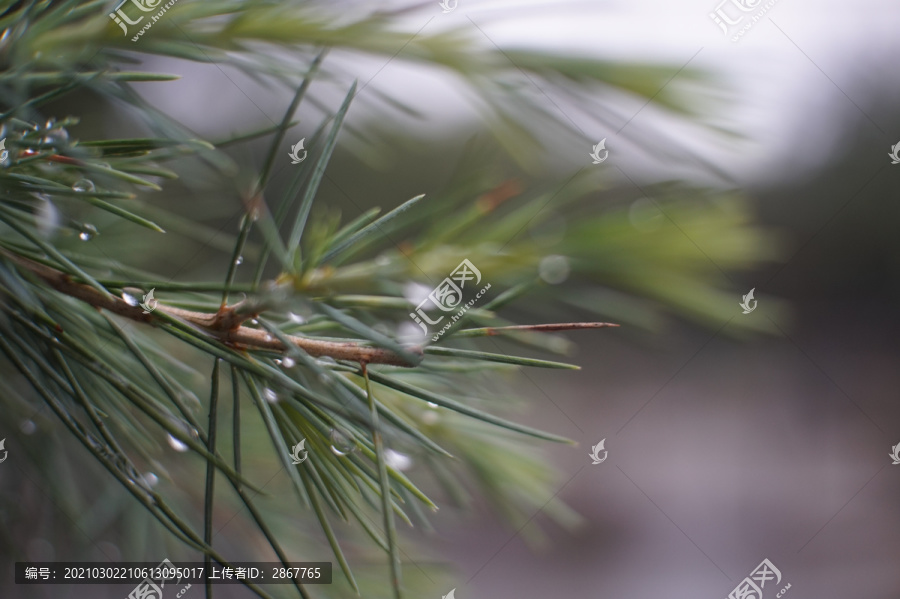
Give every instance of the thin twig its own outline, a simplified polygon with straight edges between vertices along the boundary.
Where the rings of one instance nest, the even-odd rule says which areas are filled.
[[[156,310],[194,325],[210,335],[239,349],[269,350],[282,352],[287,349],[282,341],[263,330],[243,326],[242,322],[255,316],[236,309],[239,304],[224,308],[214,313],[196,312],[158,304]],[[122,299],[73,280],[67,273],[0,249],[7,258],[46,281],[53,289],[94,306],[138,322],[153,323],[157,318],[152,312],[147,313],[139,306],[134,306]],[[334,342],[294,336],[289,336],[290,341],[313,357],[327,356],[339,360],[410,367],[415,366],[395,352],[383,348],[363,346],[352,342]],[[411,347],[409,351],[422,356],[421,349]]]

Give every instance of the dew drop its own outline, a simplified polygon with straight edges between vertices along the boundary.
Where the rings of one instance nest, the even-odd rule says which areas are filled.
[[[250,322],[254,325],[258,325],[259,323],[257,319],[251,319]]]
[[[275,391],[270,388],[265,388],[263,392],[263,396],[267,402],[273,404],[278,403],[279,399]]]
[[[550,284],[557,284],[561,283],[567,279],[570,273],[570,268],[568,259],[564,256],[558,255],[553,255],[545,257],[541,262],[538,268],[540,277],[546,282]]]
[[[295,360],[289,357],[285,357],[282,361],[282,366],[289,369],[294,367],[296,363]]]
[[[189,390],[184,390],[186,391],[179,392],[178,395],[182,402],[186,404],[189,409],[196,411],[201,408],[201,403],[199,399],[196,394]]]
[[[270,342],[274,339],[273,338],[270,334],[266,334],[264,338],[264,339],[266,342]]]
[[[45,194],[33,194],[41,201],[38,205],[35,214],[35,220],[39,231],[45,238],[53,235],[59,227],[61,219],[59,212],[53,203]]]
[[[238,256],[235,260],[235,265],[240,265],[242,264],[244,260],[243,256]]]
[[[68,133],[63,129],[58,129],[54,130],[48,130],[45,135],[40,141],[41,145],[48,146],[59,146],[68,140]]]
[[[422,345],[427,339],[427,333],[419,326],[411,320],[407,320],[398,324],[396,332],[396,337],[398,341],[405,345],[412,346]]]
[[[440,419],[440,417],[438,413],[434,411],[424,411],[421,415],[421,419],[424,424],[431,426],[435,425]]]
[[[288,315],[290,320],[295,323],[298,324],[302,324],[306,322],[306,320],[303,316],[290,312]]]
[[[146,487],[151,488],[157,484],[159,480],[157,476],[153,472],[148,472],[142,476],[143,481]]]
[[[168,434],[168,443],[175,451],[180,452],[185,452],[189,449],[188,445],[187,445],[170,434]]]
[[[425,285],[421,283],[411,281],[406,283],[403,288],[403,295],[411,304],[418,305],[422,303],[426,299],[433,290]]]
[[[432,402],[427,402],[427,405],[430,407],[435,409],[439,407],[439,404]]]
[[[181,434],[191,439],[196,442],[199,440],[199,432],[185,421],[170,415],[168,418],[169,423],[174,427],[180,430]],[[189,445],[169,433],[167,436],[167,440],[170,446],[175,450],[179,452],[184,452],[189,449]]]
[[[123,291],[121,295],[122,299],[130,306],[136,306],[140,303],[138,299],[132,295],[128,293]]]
[[[95,185],[91,180],[87,179],[81,179],[72,184],[72,189],[78,192],[91,192],[95,191]]]
[[[31,420],[25,420],[20,423],[20,429],[24,435],[30,435],[34,433],[37,429],[37,425]]]
[[[82,224],[82,230],[79,235],[79,239],[83,241],[88,241],[98,234],[98,232],[95,226],[90,224]]]
[[[356,445],[350,434],[335,428],[330,432],[330,438],[332,442],[331,447],[332,452],[340,456],[347,455],[356,449]]]
[[[412,466],[413,462],[411,458],[407,455],[387,448],[384,455],[386,465],[397,471],[406,471]]]

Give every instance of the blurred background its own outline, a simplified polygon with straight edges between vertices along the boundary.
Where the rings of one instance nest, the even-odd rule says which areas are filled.
[[[690,290],[660,283],[682,309],[662,312],[613,292],[583,294],[578,271],[544,279],[562,286],[565,301],[510,310],[520,322],[580,321],[598,313],[624,326],[570,334],[580,372],[532,371],[511,381],[517,393],[531,399],[515,418],[578,441],[578,447],[534,443],[533,453],[548,457],[554,479],[524,519],[504,520],[477,492],[457,508],[450,502],[430,518],[434,531],[404,531],[405,572],[422,596],[468,598],[579,597],[725,597],[765,558],[782,572],[780,587],[765,586],[766,599],[790,583],[787,597],[896,599],[900,592],[896,555],[900,552],[900,471],[887,455],[900,440],[900,319],[898,315],[900,260],[900,167],[887,155],[900,140],[899,77],[892,61],[900,51],[900,6],[890,1],[779,0],[736,42],[715,23],[709,13],[744,14],[730,0],[503,2],[461,0],[448,14],[435,2],[396,15],[398,25],[425,34],[460,28],[482,45],[573,52],[615,61],[663,64],[670,74],[649,101],[602,89],[582,100],[522,77],[528,99],[570,125],[570,131],[537,127],[536,143],[496,142],[492,112],[449,72],[404,61],[403,48],[391,61],[336,51],[331,66],[360,81],[360,89],[320,194],[349,220],[372,206],[393,206],[418,193],[435,193],[455,182],[474,146],[488,148],[516,184],[561,188],[572,175],[594,168],[605,187],[586,200],[597,211],[624,209],[635,245],[664,218],[650,200],[658,190],[687,184],[715,197],[741,197],[739,211],[772,233],[751,270],[711,269],[717,285],[733,292],[691,309]],[[142,68],[184,75],[180,82],[135,85],[152,106],[213,141],[278,122],[291,90],[269,88],[233,69],[162,58],[146,60]],[[195,172],[174,184],[159,205],[209,224],[208,247],[146,246],[136,251],[165,256],[182,276],[219,274],[216,230],[237,230],[238,197],[227,197],[211,175]],[[123,137],[141,129],[125,111],[93,108],[87,94],[53,108],[82,115],[81,137]],[[75,559],[56,539],[52,520],[39,527],[10,532],[28,560]],[[119,597],[122,589],[102,587],[38,587],[32,597]],[[266,151],[262,140],[227,150],[248,181]],[[89,519],[108,550],[137,562],[114,538],[145,533],[104,529],[102,513]],[[577,210],[548,203],[560,239],[578,226]],[[321,113],[309,105],[287,139],[312,138]],[[98,239],[98,251],[110,252],[131,230],[110,227]],[[325,104],[339,103],[343,88],[325,83],[312,89]],[[573,512],[552,521],[541,508],[554,500],[567,504]],[[363,578],[386,579],[376,554],[358,556],[372,567]],[[602,464],[592,465],[588,453],[603,438],[609,455]],[[588,153],[603,138],[610,157],[594,166]],[[701,257],[707,249],[688,226],[678,228]],[[738,305],[752,287],[759,308],[745,315]],[[217,597],[251,596],[240,587],[218,587]],[[285,185],[287,157],[282,156],[272,185]],[[221,194],[221,204],[192,201]],[[36,432],[24,421],[18,424],[25,436]],[[348,14],[359,9],[356,2],[342,2]],[[403,101],[404,110],[384,101],[388,97]],[[663,97],[683,108],[666,111]],[[9,586],[2,596],[25,597]],[[329,561],[328,550],[308,556]],[[229,540],[240,548],[240,529]]]

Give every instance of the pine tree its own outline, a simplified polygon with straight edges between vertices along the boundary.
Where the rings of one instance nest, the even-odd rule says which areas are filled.
[[[259,1],[135,2],[150,9],[141,27],[130,4],[123,22],[108,1],[0,1],[0,138],[5,152],[0,170],[0,431],[20,468],[14,476],[50,494],[74,525],[57,533],[72,549],[112,520],[128,540],[122,559],[159,562],[166,535],[212,563],[230,564],[233,545],[217,546],[213,515],[225,505],[234,513],[252,559],[288,562],[321,558],[325,542],[337,561],[334,589],[296,584],[292,597],[361,589],[347,545],[364,565],[372,548],[386,552],[390,577],[366,575],[366,597],[430,588],[415,574],[402,578],[396,519],[427,528],[427,511],[438,507],[422,484],[456,500],[465,487],[483,494],[517,528],[541,507],[564,523],[572,515],[558,501],[542,506],[554,476],[532,447],[535,441],[567,442],[563,437],[516,423],[515,374],[525,369],[575,367],[526,354],[569,351],[571,345],[558,332],[612,326],[603,322],[568,322],[609,317],[650,325],[666,307],[716,326],[728,321],[734,301],[720,270],[748,267],[772,255],[771,235],[755,226],[739,199],[681,185],[656,186],[644,204],[655,224],[636,233],[633,213],[595,170],[559,178],[528,177],[538,128],[573,131],[566,116],[541,107],[522,90],[533,85],[575,98],[589,90],[614,90],[675,111],[685,107],[661,93],[677,66],[630,64],[497,47],[462,30],[428,34],[402,29],[391,12],[347,19],[318,4]],[[348,50],[387,60],[411,61],[452,72],[489,108],[493,142],[473,142],[450,185],[433,196],[418,195],[382,213],[374,207],[346,219],[317,202],[333,154],[359,90],[325,55]],[[202,140],[148,103],[135,85],[161,85],[177,77],[141,69],[157,55],[237,70],[263,83],[289,86],[295,91],[278,125],[217,141]],[[244,206],[236,236],[196,216],[216,213],[218,198],[198,194],[165,210],[155,198],[176,186],[177,172],[218,173]],[[223,271],[194,278],[165,263],[147,264],[145,248],[203,241]],[[10,485],[0,492],[4,554],[22,559],[20,523],[48,517],[40,508],[19,503]],[[96,128],[77,125],[112,106],[125,107],[146,132],[137,138],[98,138]],[[230,152],[265,142],[268,148],[250,183],[240,182]],[[306,102],[326,113],[314,134],[295,145],[286,136]],[[487,284],[490,291],[465,310],[417,312],[423,293],[435,289],[431,302],[453,306]],[[333,106],[309,90],[320,80],[343,84],[343,99]],[[575,215],[563,239],[557,239],[550,201],[556,211]],[[281,464],[276,480],[261,480],[255,469],[267,461]],[[298,164],[277,184],[273,182],[291,153]],[[404,473],[410,459],[425,467],[412,478]],[[391,108],[404,99],[400,90],[382,103]],[[294,497],[272,492],[287,484]],[[262,598],[271,592],[248,584]]]

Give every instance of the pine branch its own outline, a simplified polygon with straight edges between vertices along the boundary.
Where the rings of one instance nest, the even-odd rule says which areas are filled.
[[[257,316],[252,313],[242,313],[241,302],[221,309],[214,313],[197,312],[158,304],[156,309],[170,316],[195,326],[214,337],[239,349],[285,352],[288,348],[282,341],[263,330],[244,326],[240,323]],[[159,318],[152,313],[147,313],[139,306],[134,306],[122,299],[73,280],[66,273],[4,250],[0,251],[9,259],[39,277],[56,290],[94,306],[138,322],[153,323]],[[295,336],[288,336],[291,342],[311,356],[365,363],[411,367],[415,365],[393,351],[376,347],[369,347],[349,342],[334,342]],[[410,348],[408,352],[421,357],[423,351],[419,348]]]

